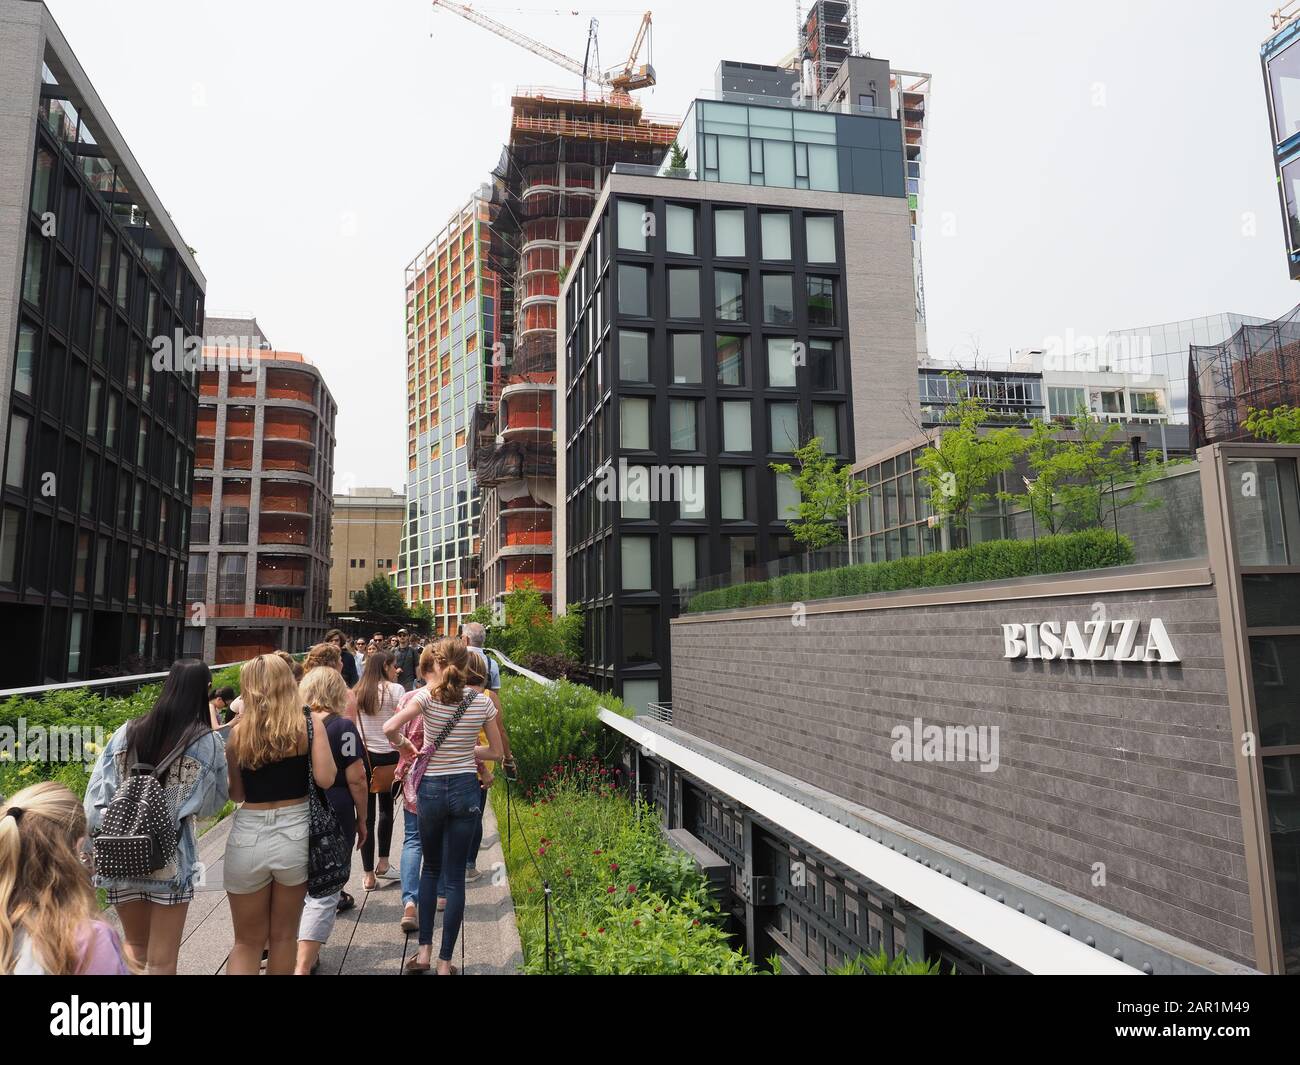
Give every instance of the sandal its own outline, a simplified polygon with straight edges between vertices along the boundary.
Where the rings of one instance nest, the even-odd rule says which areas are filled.
[[[373,872],[367,872],[363,879],[363,889],[368,892],[376,890],[378,886],[377,881]]]
[[[454,965],[452,965],[448,974],[446,975],[461,975],[460,970]],[[434,969],[434,975],[442,975]]]
[[[355,907],[355,898],[347,892],[341,892],[339,901],[336,907],[336,914],[341,914]]]
[[[432,965],[428,963],[418,963],[417,956],[413,956],[407,962],[403,971],[409,974],[422,974],[431,971]]]

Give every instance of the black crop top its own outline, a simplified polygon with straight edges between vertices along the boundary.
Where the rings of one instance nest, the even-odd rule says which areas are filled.
[[[253,771],[241,766],[240,773],[244,788],[246,802],[267,803],[306,798],[307,792],[306,779],[309,753],[293,755],[280,761],[268,764]]]

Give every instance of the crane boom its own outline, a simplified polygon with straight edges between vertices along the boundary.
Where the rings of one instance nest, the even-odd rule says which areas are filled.
[[[554,49],[475,10],[469,5],[459,3],[454,0],[432,0],[433,7],[442,7],[479,26],[567,70],[580,76],[584,76],[584,64]],[[597,80],[603,84],[606,80],[600,75],[586,74],[587,80]]]

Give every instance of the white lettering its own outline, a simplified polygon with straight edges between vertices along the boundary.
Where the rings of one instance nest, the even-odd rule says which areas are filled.
[[[1162,619],[1153,617],[1146,624],[1146,636],[1142,638],[1142,623],[1132,619],[1095,619],[1081,623],[1072,620],[1064,623],[1053,621],[1026,624],[1016,623],[1001,623],[1004,658],[1051,661],[1116,662],[1142,662],[1177,663],[1181,662]]]

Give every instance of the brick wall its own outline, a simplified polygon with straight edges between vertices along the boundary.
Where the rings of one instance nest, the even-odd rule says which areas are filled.
[[[1109,594],[1100,598],[1112,618],[1163,619],[1182,662],[1174,665],[1004,660],[1001,623],[1090,620],[1097,596],[1072,596],[809,614],[802,628],[783,616],[678,620],[672,627],[673,710],[675,726],[1125,915],[1247,964],[1253,964],[1252,936],[1217,604],[1212,586]],[[919,717],[927,724],[998,726],[1000,766],[983,773],[975,763],[902,762],[891,759],[891,729]],[[1094,886],[1094,863],[1105,863],[1106,886]]]

